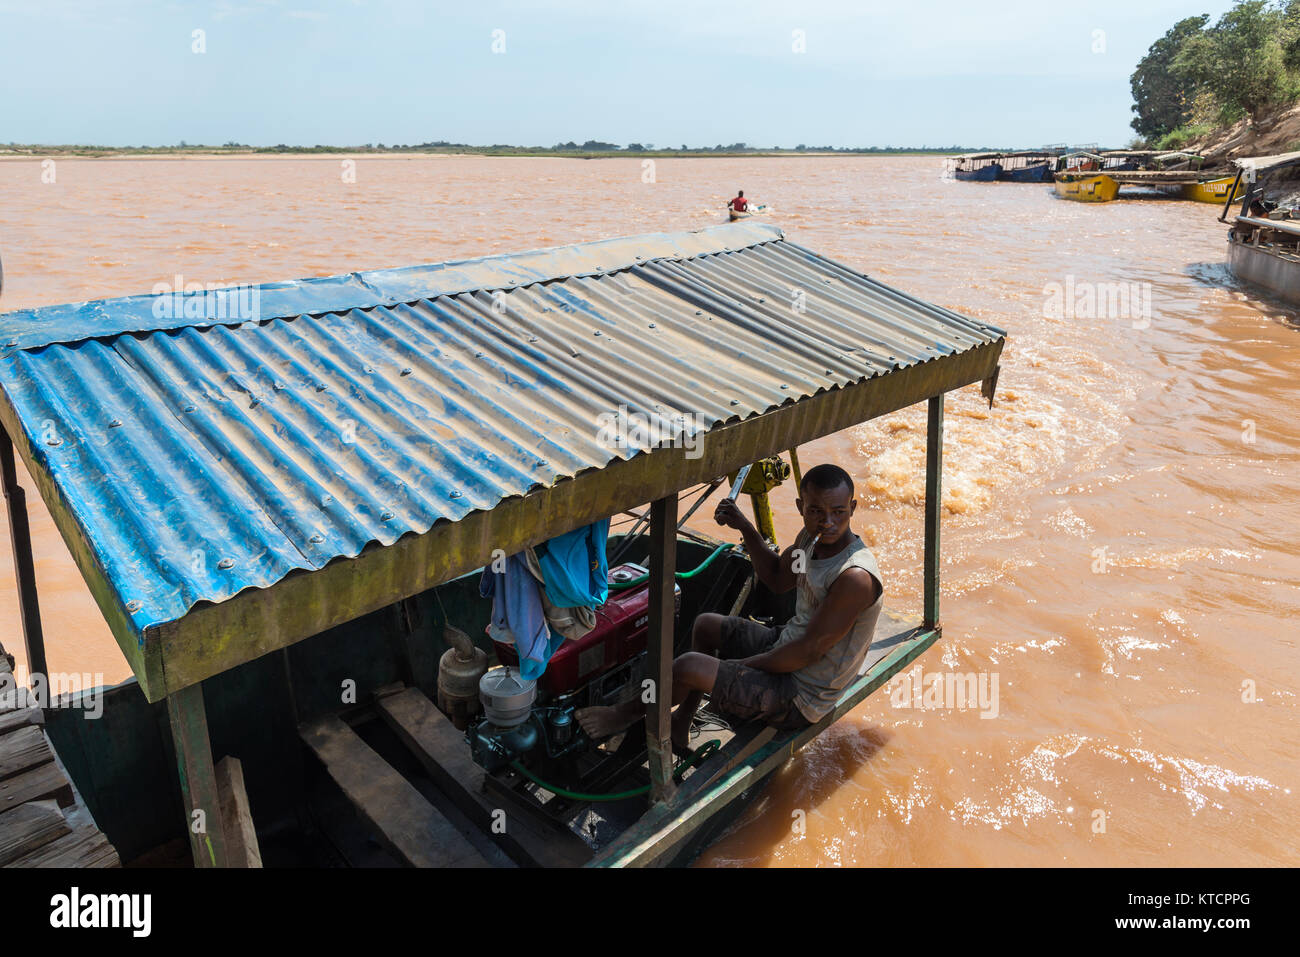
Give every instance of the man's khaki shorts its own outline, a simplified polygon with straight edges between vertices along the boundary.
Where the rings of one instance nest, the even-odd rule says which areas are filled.
[[[712,708],[737,721],[760,720],[781,730],[800,730],[810,724],[794,703],[795,683],[791,674],[774,674],[743,665],[738,660],[762,653],[774,645],[781,632],[781,626],[767,626],[743,617],[724,617],[721,626],[720,662],[710,700]]]

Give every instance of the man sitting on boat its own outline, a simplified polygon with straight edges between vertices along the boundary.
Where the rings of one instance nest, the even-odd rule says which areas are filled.
[[[692,649],[673,662],[672,703],[678,707],[672,718],[671,734],[674,751],[687,751],[692,720],[704,694],[709,694],[712,708],[738,721],[759,720],[783,730],[798,730],[821,720],[833,709],[843,689],[857,676],[868,651],[883,603],[883,587],[873,554],[849,526],[857,504],[851,477],[840,467],[826,463],[804,474],[796,504],[805,528],[784,552],[775,552],[730,497],[719,503],[713,516],[718,523],[741,531],[758,579],[776,594],[798,588],[795,615],[785,626],[768,626],[747,618],[704,613],[693,622]],[[576,716],[586,733],[598,740],[626,729],[645,713],[640,696],[622,704],[581,709]]]
[[[748,202],[744,197],[743,190],[739,190],[737,196],[729,201],[727,208],[737,213],[743,213],[747,211]]]

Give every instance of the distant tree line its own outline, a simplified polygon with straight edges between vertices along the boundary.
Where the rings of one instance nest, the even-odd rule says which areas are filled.
[[[1300,98],[1300,0],[1240,0],[1214,24],[1206,14],[1183,18],[1151,46],[1130,79],[1134,99],[1132,127],[1143,138],[1158,148],[1179,148],[1188,141],[1246,117],[1254,123],[1259,117]]]
[[[372,143],[348,146],[317,144],[313,146],[278,144],[271,146],[254,146],[231,139],[220,146],[192,143],[182,140],[173,146],[135,146],[115,147],[84,144],[68,145],[9,143],[0,147],[5,152],[35,153],[57,151],[100,154],[130,152],[161,153],[181,151],[276,153],[300,154],[333,153],[443,152],[498,155],[574,154],[581,155],[654,154],[754,154],[798,152],[852,154],[930,153],[939,154],[994,151],[1015,147],[962,145],[907,147],[884,146],[856,147],[814,146],[800,144],[793,148],[776,146],[768,147],[752,146],[743,142],[694,147],[683,144],[679,147],[633,142],[625,146],[597,140],[561,142],[550,147],[497,144],[486,146],[439,140],[413,144],[394,144]]]

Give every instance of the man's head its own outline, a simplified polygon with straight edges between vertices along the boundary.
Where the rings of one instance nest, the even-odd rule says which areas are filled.
[[[744,198],[743,197],[744,195],[743,190],[738,190],[738,197]]]
[[[802,475],[796,506],[803,518],[805,528],[811,536],[821,535],[821,545],[838,544],[849,532],[850,520],[857,506],[852,478],[845,470],[833,464],[821,464]]]

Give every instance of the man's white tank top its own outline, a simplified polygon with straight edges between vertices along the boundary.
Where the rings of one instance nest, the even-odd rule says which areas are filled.
[[[874,604],[863,610],[848,633],[822,658],[793,673],[796,688],[795,705],[810,722],[817,722],[834,708],[843,690],[858,674],[869,649],[883,604],[883,584],[874,556],[857,535],[852,533],[852,542],[838,553],[825,559],[815,560],[808,555],[805,573],[799,575],[795,613],[779,635],[776,647],[802,638],[813,615],[825,599],[831,586],[841,572],[850,567],[866,568],[880,587],[880,594]],[[794,544],[802,549],[809,537],[806,530],[799,533]]]

